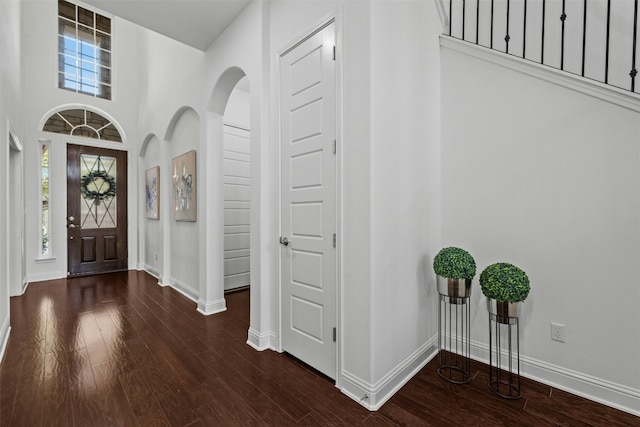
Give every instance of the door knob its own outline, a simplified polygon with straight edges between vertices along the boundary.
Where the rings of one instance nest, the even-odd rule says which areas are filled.
[[[69,224],[68,227],[71,228],[75,228],[76,227],[75,224]]]
[[[70,216],[69,215],[68,220],[71,221],[75,220],[75,217],[74,216]]]
[[[289,241],[287,237],[282,237],[281,235],[279,242],[285,246],[287,246],[289,243]]]

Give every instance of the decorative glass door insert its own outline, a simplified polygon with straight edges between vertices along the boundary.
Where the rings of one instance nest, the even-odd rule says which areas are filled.
[[[114,157],[86,154],[80,154],[81,177],[80,184],[81,228],[94,229],[117,227],[117,210],[116,177],[117,161]]]

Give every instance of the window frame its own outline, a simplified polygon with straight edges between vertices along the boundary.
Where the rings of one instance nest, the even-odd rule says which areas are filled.
[[[55,16],[56,24],[56,40],[57,44],[56,57],[56,88],[107,100],[114,100],[114,52],[113,16],[105,13],[83,3],[66,0],[60,0],[56,2],[57,12]],[[93,25],[89,26],[81,20],[78,14],[80,9],[91,13],[93,18]],[[71,20],[67,13],[62,12],[60,5],[61,1],[73,6],[75,19]],[[81,46],[85,45],[93,47],[94,54],[90,61],[85,61]],[[68,53],[65,47],[67,36],[66,28],[72,29],[74,36],[69,38],[75,46]],[[83,76],[82,64],[88,66],[87,71],[93,80],[87,80]],[[92,34],[93,43],[87,43],[82,35]],[[103,18],[108,21],[109,27],[107,33],[103,24],[98,24]],[[109,57],[107,61],[101,60],[102,51]],[[67,73],[67,65],[74,70],[74,74]],[[102,40],[108,40],[107,48],[103,48]],[[83,90],[83,86],[87,86],[89,90]],[[67,81],[71,82],[68,86]]]
[[[52,248],[53,246],[51,212],[52,214],[51,179],[51,140],[39,140],[38,169],[39,169],[38,190],[38,231],[38,253],[37,260],[45,260],[54,259]],[[44,148],[46,147],[48,160],[47,165],[47,180],[48,192],[47,207],[48,237],[47,235],[48,245],[44,251],[45,235],[43,231],[44,222],[43,183],[44,185],[43,162]]]

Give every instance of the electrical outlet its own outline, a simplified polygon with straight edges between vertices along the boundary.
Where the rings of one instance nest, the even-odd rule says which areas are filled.
[[[566,325],[555,323],[551,323],[551,339],[555,341],[564,342],[565,342],[565,337],[564,326]]]

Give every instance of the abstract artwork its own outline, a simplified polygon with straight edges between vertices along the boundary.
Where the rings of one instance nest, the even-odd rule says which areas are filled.
[[[146,218],[153,219],[159,219],[159,169],[159,165],[146,170],[145,177],[146,210]]]
[[[192,150],[181,155],[173,159],[172,166],[172,180],[174,200],[174,219],[178,221],[196,221],[197,215],[196,172],[196,151]]]

